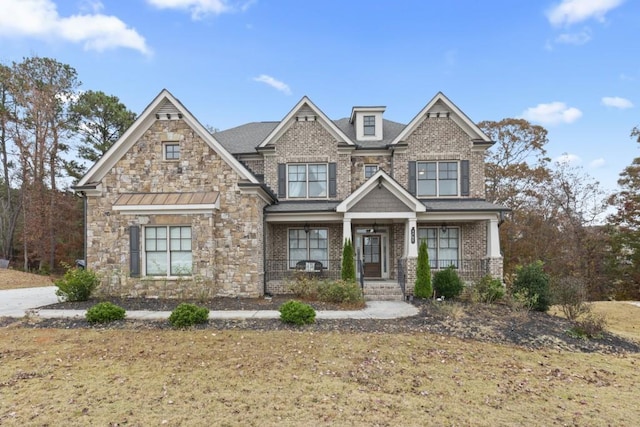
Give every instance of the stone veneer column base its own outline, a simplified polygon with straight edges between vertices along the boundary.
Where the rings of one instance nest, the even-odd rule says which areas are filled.
[[[495,257],[493,258],[487,258],[487,274],[490,274],[492,277],[500,279],[502,282],[503,278],[503,257]]]

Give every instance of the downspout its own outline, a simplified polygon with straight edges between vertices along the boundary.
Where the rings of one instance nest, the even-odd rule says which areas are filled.
[[[84,268],[88,270],[87,257],[87,228],[88,230],[87,223],[87,213],[88,207],[87,209],[88,200],[85,191],[79,191],[80,195],[83,199],[83,252]]]
[[[267,257],[266,259],[267,253],[266,249],[267,247],[267,238],[266,208],[266,204],[263,208],[263,216],[262,220],[263,224],[263,228],[262,232],[263,238],[263,290],[263,296],[267,296]]]

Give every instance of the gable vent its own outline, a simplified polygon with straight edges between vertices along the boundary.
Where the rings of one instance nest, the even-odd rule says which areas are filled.
[[[168,101],[164,101],[161,105],[156,112],[156,119],[163,120],[169,120],[173,119],[174,120],[182,118],[182,114],[175,106],[175,105]]]

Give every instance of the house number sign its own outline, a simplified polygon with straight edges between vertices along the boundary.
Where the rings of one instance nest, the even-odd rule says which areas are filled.
[[[411,230],[411,243],[414,244],[415,242],[415,227],[412,227]]]

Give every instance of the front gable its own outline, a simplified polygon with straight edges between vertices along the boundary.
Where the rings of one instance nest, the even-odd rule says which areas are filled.
[[[279,140],[293,125],[300,122],[305,123],[317,122],[338,143],[342,143],[353,146],[355,145],[345,133],[341,130],[305,95],[290,111],[264,140],[257,148],[265,148]]]
[[[170,130],[162,132],[160,128],[164,121],[183,121],[191,131],[223,160],[238,176],[238,180],[258,185],[259,183],[255,176],[221,145],[206,129],[171,93],[164,89],[147,107],[131,126],[114,144],[88,171],[75,187],[79,191],[98,187],[107,174],[138,144],[146,133],[153,130],[155,134],[160,136],[158,141],[148,141],[152,144],[162,144],[168,141],[178,141],[185,136]],[[144,161],[142,158],[135,161]]]
[[[412,195],[394,180],[383,170],[379,170],[360,187],[336,207],[336,211],[344,213],[349,212],[423,212],[427,209],[424,204]]]
[[[444,118],[449,119],[467,136],[470,141],[487,144],[491,144],[491,141],[472,120],[440,91],[411,121],[396,138],[392,141],[391,145],[396,145],[407,140],[411,134],[415,132],[424,121],[431,118]]]

